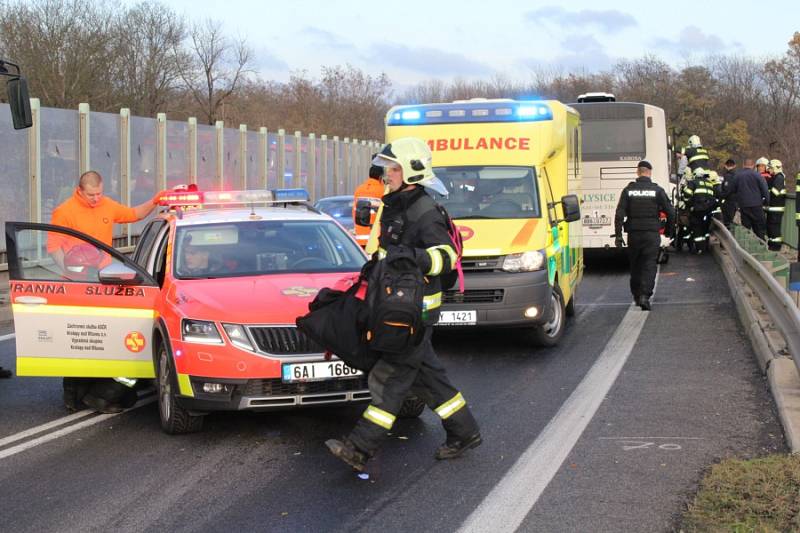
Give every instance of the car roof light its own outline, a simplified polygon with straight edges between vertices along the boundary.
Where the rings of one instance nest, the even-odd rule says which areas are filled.
[[[308,192],[304,189],[299,188],[295,189],[253,190],[227,191],[175,191],[163,194],[159,200],[159,205],[172,208],[184,206],[198,206],[205,205],[224,206],[250,204],[291,203],[308,202],[310,198]]]

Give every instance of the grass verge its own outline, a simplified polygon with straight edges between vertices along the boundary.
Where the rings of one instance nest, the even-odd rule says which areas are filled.
[[[681,530],[687,532],[756,532],[763,533],[800,531],[800,456],[784,455],[774,455],[750,460],[726,460],[712,467],[701,482],[700,490],[684,514]]]

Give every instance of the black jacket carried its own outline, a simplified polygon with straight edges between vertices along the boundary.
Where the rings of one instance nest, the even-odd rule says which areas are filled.
[[[400,246],[410,248],[418,266],[427,280],[424,291],[423,314],[424,325],[431,325],[438,321],[442,297],[442,285],[441,276],[450,272],[458,259],[449,235],[445,219],[423,187],[419,186],[411,190],[402,190],[387,194],[383,198],[384,208],[381,220],[380,248],[377,253],[380,258],[393,253],[393,247]]]
[[[635,181],[628,184],[622,192],[617,207],[615,217],[615,235],[621,238],[623,226],[626,232],[645,231],[658,231],[661,226],[659,213],[663,212],[667,214],[667,228],[673,228],[675,220],[675,212],[665,191],[659,185],[652,183],[651,178],[642,176]]]
[[[735,181],[731,193],[736,195],[737,201],[739,206],[745,208],[762,206],[767,204],[769,200],[769,193],[767,185],[764,179],[758,172],[751,168],[745,168],[737,171],[735,175]]]

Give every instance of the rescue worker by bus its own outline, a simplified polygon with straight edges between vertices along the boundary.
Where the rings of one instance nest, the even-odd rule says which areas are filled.
[[[766,224],[768,248],[773,251],[780,251],[783,243],[782,228],[782,222],[785,209],[786,198],[785,177],[783,173],[782,164],[780,160],[774,159],[769,161],[767,183],[770,194],[766,209]]]
[[[365,247],[368,241],[372,225],[374,223],[377,211],[380,204],[380,200],[384,193],[384,185],[382,180],[383,172],[383,168],[377,165],[372,164],[369,170],[368,178],[357,187],[354,193],[354,198],[352,210],[356,239],[360,246]],[[366,200],[370,202],[370,224],[367,226],[359,224],[356,214],[359,200]],[[373,154],[373,159],[378,155]]]
[[[693,171],[699,168],[708,168],[709,164],[709,156],[707,150],[703,148],[700,139],[696,134],[689,137],[687,147],[682,148],[681,153],[683,155],[687,158],[687,166]]]
[[[441,275],[449,272],[457,259],[444,218],[426,189],[443,194],[447,192],[443,184],[433,173],[431,151],[423,140],[411,137],[398,139],[387,145],[373,160],[374,164],[384,167],[388,192],[383,198],[383,211],[381,219],[380,246],[376,254],[379,261],[394,254],[412,255],[427,281],[424,290],[423,318],[424,330],[421,343],[406,352],[398,354],[380,352],[380,357],[369,374],[368,384],[372,399],[370,404],[348,436],[341,440],[330,439],[325,443],[334,455],[359,471],[364,471],[367,460],[374,455],[392,427],[405,399],[412,391],[440,416],[447,436],[444,444],[438,448],[434,458],[441,460],[455,458],[482,443],[478,426],[463,396],[451,383],[431,344],[432,325],[437,323],[442,294]]]
[[[643,160],[637,164],[637,179],[623,189],[616,209],[615,220],[615,245],[620,248],[625,244],[622,235],[623,227],[628,236],[628,248],[631,272],[630,289],[636,304],[646,311],[651,309],[650,298],[654,290],[658,256],[661,242],[659,230],[661,225],[660,212],[666,213],[667,217],[666,229],[674,227],[675,211],[664,189],[651,181],[652,167],[650,162]]]
[[[759,173],[755,171],[753,159],[746,159],[741,170],[736,172],[734,185],[731,192],[736,195],[742,224],[746,228],[751,229],[760,239],[765,240],[766,221],[764,207],[769,202],[769,192],[765,181]]]
[[[146,217],[156,208],[161,192],[151,199],[134,207],[125,206],[103,195],[103,181],[99,172],[89,171],[81,175],[72,196],[57,207],[52,213],[51,224],[65,227],[82,232],[109,246],[112,245],[114,223],[126,223],[135,222]],[[63,378],[63,399],[68,410],[73,411],[81,409],[83,404],[105,413],[121,412],[123,408],[118,402],[126,393],[125,386],[136,382],[125,378],[120,378],[116,381],[109,379],[79,378]],[[47,244],[47,251],[61,268],[65,268],[64,260],[74,241],[59,233],[50,233]]]
[[[690,249],[693,253],[700,254],[707,251],[710,229],[711,217],[717,205],[717,195],[714,183],[709,176],[709,171],[703,168],[699,168],[694,171],[694,177],[683,190],[685,204],[689,207],[689,225],[691,237],[689,243]]]

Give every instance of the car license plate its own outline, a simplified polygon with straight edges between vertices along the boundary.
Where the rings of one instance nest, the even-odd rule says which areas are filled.
[[[477,321],[477,311],[473,310],[467,311],[441,311],[437,325],[475,325]]]
[[[282,368],[282,382],[289,382],[320,381],[341,378],[351,378],[363,375],[363,372],[354,368],[347,366],[343,361],[326,361],[324,362],[289,364],[284,364]]]

